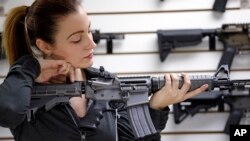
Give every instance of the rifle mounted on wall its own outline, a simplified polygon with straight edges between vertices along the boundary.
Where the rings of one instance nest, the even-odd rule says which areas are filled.
[[[125,38],[125,35],[122,33],[101,33],[100,30],[94,30],[90,31],[92,32],[94,42],[97,44],[101,41],[99,40],[106,40],[107,46],[107,54],[112,54],[113,52],[113,40],[121,40]]]
[[[250,24],[223,24],[221,28],[213,29],[194,29],[172,30],[158,30],[157,32],[159,52],[160,56],[160,60],[163,62],[166,58],[173,48],[182,47],[189,47],[193,45],[196,45],[202,42],[203,37],[208,37],[209,39],[209,50],[215,50],[216,48],[216,39],[217,37],[219,41],[223,43],[224,49],[223,54],[218,65],[218,69],[221,65],[228,65],[230,69],[234,56],[241,51],[250,49]]]

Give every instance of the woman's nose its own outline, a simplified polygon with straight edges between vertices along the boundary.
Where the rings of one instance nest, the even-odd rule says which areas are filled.
[[[93,39],[93,37],[91,33],[89,36],[89,46],[91,49],[96,48],[97,45],[96,44]]]

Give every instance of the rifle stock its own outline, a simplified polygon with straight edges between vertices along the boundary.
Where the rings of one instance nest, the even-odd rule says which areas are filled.
[[[209,30],[197,29],[185,29],[181,30],[157,30],[158,44],[159,49],[160,57],[161,62],[163,62],[166,58],[173,48],[182,47],[189,47],[201,43],[203,38],[207,36],[209,37],[209,43],[210,49],[214,49],[215,47],[215,39],[213,34],[215,34],[215,30],[211,29],[213,30],[207,29]]]
[[[179,124],[180,123],[188,117],[189,115],[192,116],[192,117],[202,109],[206,111],[208,111],[208,109],[218,106],[218,105],[221,101],[222,92],[218,91],[212,91],[214,92],[209,91],[203,93],[183,102],[175,104],[173,104],[173,111],[174,119],[175,123]]]

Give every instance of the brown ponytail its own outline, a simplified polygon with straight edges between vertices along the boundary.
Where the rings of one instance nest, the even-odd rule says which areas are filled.
[[[4,23],[3,35],[2,39],[3,45],[9,64],[11,65],[19,58],[24,55],[33,54],[30,46],[26,39],[25,26],[25,19],[27,6],[22,6],[14,8],[7,14],[7,15],[6,19]]]

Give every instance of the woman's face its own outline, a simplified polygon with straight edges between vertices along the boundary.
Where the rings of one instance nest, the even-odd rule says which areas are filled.
[[[85,68],[90,67],[93,63],[93,52],[96,45],[93,40],[93,38],[90,29],[90,22],[88,18],[86,13],[82,7],[79,7],[79,8],[78,12],[74,13],[71,14],[59,20],[58,25],[57,32],[55,35],[55,44],[51,45],[52,51],[50,58],[57,59],[64,59],[75,67],[78,68]]]

